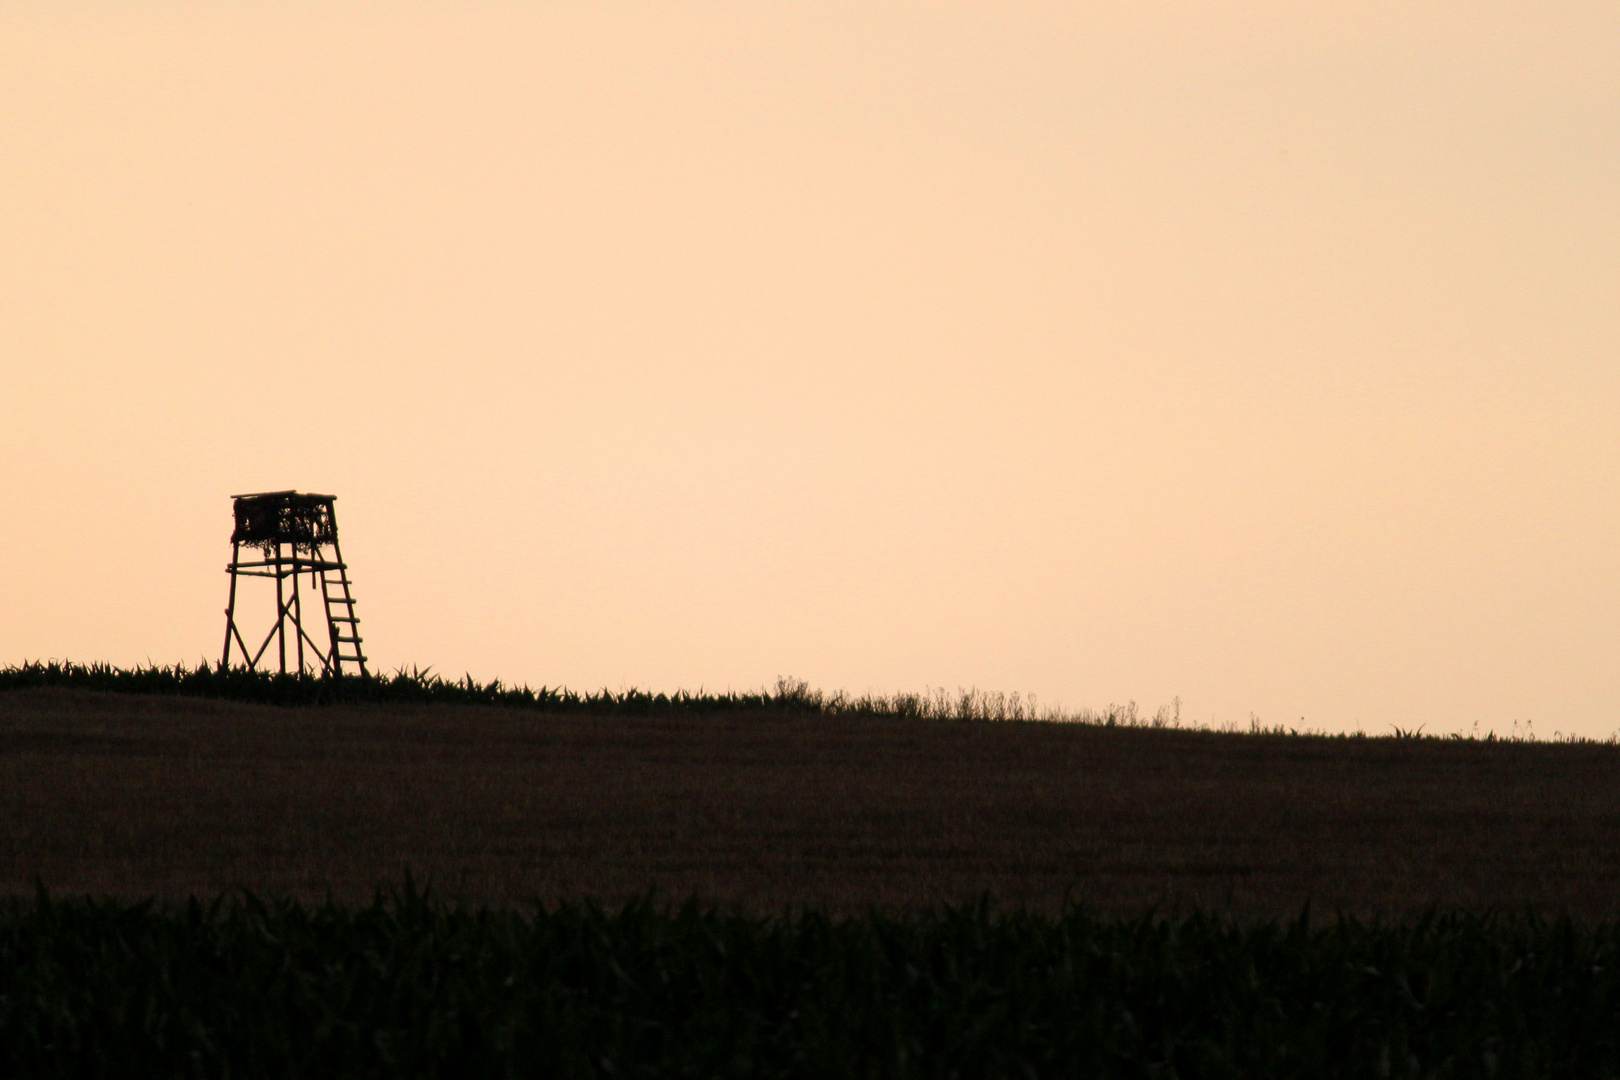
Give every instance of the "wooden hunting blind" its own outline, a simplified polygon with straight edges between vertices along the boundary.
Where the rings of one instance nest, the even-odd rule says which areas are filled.
[[[339,546],[333,496],[288,490],[234,496],[234,519],[227,618],[222,665],[229,667],[233,640],[240,649],[248,670],[256,670],[273,639],[278,644],[278,672],[287,674],[289,629],[295,646],[296,672],[344,675],[346,663],[367,676],[351,585]],[[250,650],[239,629],[236,612],[239,576],[273,578],[276,591],[276,620],[256,651]],[[318,590],[325,617],[327,642],[324,648],[311,637],[304,626],[300,575],[309,574],[308,592]]]

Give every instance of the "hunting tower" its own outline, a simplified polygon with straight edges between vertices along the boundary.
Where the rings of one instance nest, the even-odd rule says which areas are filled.
[[[310,669],[320,674],[342,675],[346,664],[368,675],[350,583],[340,551],[334,506],[335,496],[289,491],[234,495],[234,519],[227,618],[222,665],[228,668],[234,639],[250,672],[256,669],[273,639],[277,644],[277,671],[288,673],[288,636],[292,637],[296,650],[294,670],[301,675]],[[237,624],[236,611],[238,580],[242,576],[270,578],[275,580],[276,620],[256,652],[251,652]],[[303,624],[300,576],[308,574],[308,592],[313,599],[317,589],[324,616],[327,646],[319,646]]]

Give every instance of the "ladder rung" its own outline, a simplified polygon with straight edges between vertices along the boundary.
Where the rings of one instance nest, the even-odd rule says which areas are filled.
[[[356,643],[356,644],[360,643],[363,639],[357,636],[347,636],[337,635],[336,640],[340,642]]]
[[[353,623],[358,623],[358,618],[351,616],[328,616],[329,621],[334,622],[341,621],[345,621]]]

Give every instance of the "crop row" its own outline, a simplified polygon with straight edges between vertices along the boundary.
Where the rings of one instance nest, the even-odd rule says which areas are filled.
[[[288,706],[336,703],[421,703],[486,705],[602,715],[643,715],[739,711],[870,717],[903,717],[966,720],[1055,720],[1130,726],[1167,726],[1173,722],[1167,709],[1152,717],[1139,716],[1134,704],[1072,714],[1038,707],[1032,696],[967,689],[881,695],[826,694],[794,679],[779,679],[774,690],[715,693],[654,693],[638,690],[579,692],[560,687],[511,686],[497,679],[483,684],[468,675],[457,681],[428,671],[399,669],[390,675],[304,677],[207,664],[119,668],[105,663],[79,664],[52,660],[27,662],[0,668],[0,690],[53,686],[105,692],[207,697]]]
[[[0,1073],[15,1076],[793,1076],[1068,1076],[1117,1077],[1613,1076],[1620,1067],[1620,937],[1614,926],[1452,912],[1400,924],[1297,920],[1253,927],[1201,915],[1101,921],[1077,909],[1057,918],[979,906],[835,918],[809,909],[763,918],[690,904],[672,909],[646,899],[612,911],[582,903],[520,911],[449,907],[408,888],[360,908],[238,896],[173,908],[41,895],[0,908]]]

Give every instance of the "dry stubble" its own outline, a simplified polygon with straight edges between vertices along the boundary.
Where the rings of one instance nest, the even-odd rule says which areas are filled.
[[[651,888],[672,901],[693,895],[764,911],[810,902],[842,910],[964,901],[988,892],[1002,902],[1051,909],[1070,898],[1112,913],[1188,903],[1257,916],[1293,914],[1308,897],[1320,908],[1404,913],[1433,903],[1563,910],[1589,919],[1620,914],[1620,749],[1606,746],[1296,738],[1016,723],[794,718],[770,714],[598,719],[476,707],[343,707],[284,709],[202,700],[35,690],[0,694],[0,889],[31,890],[36,877],[55,891],[176,898],[240,887],[313,898],[369,899],[375,887],[398,884],[407,868],[446,896],[486,903],[592,896],[612,903]]]

